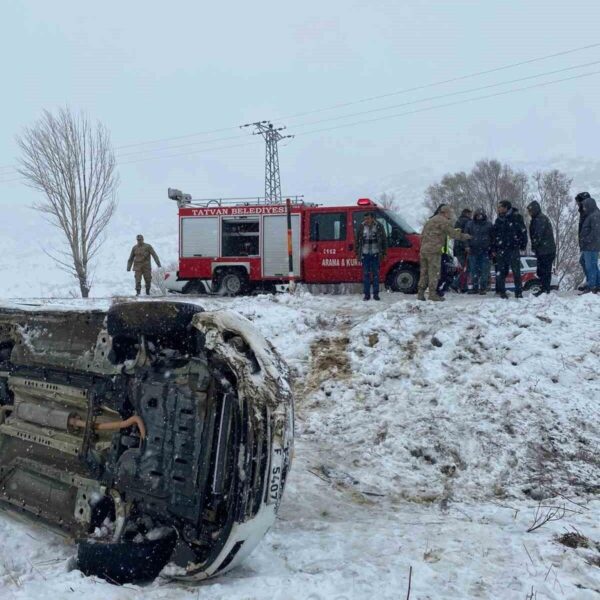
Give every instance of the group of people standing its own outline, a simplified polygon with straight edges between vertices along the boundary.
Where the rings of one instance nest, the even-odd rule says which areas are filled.
[[[491,261],[495,263],[496,281],[496,294],[507,299],[506,280],[509,272],[513,272],[515,298],[522,298],[521,253],[525,251],[530,239],[532,252],[537,257],[537,276],[540,282],[540,288],[535,295],[551,292],[552,268],[556,255],[556,243],[551,222],[541,209],[539,202],[533,201],[527,206],[530,222],[528,231],[523,217],[510,201],[504,200],[497,204],[497,216],[493,224],[481,208],[474,210],[464,209],[456,222],[452,226],[453,212],[449,205],[442,204],[425,225],[422,233],[420,257],[421,273],[418,288],[418,300],[426,300],[425,293],[429,288],[429,300],[443,301],[438,285],[443,264],[443,257],[448,238],[454,239],[454,255],[461,265],[462,273],[457,282],[459,291],[467,291],[469,275],[472,283],[469,293],[486,295],[488,289]],[[576,196],[579,213],[579,233],[580,263],[586,276],[586,284],[579,289],[584,293],[600,293],[600,271],[598,267],[598,260],[600,249],[600,212],[595,201],[587,191]]]

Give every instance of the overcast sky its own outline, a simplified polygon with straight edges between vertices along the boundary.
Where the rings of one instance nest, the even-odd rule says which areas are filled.
[[[121,167],[121,213],[134,204],[148,207],[148,214],[163,214],[168,186],[177,186],[199,197],[262,194],[264,149],[258,138],[234,127],[253,120],[271,119],[298,136],[279,150],[284,193],[303,193],[314,200],[353,200],[342,196],[350,189],[362,195],[379,193],[378,182],[389,182],[412,170],[468,169],[476,159],[486,156],[507,160],[539,162],[559,156],[596,158],[600,142],[600,74],[523,92],[317,133],[306,132],[418,109],[599,70],[600,64],[477,92],[321,123],[315,121],[391,106],[600,61],[600,47],[452,83],[294,118],[290,116],[395,92],[599,42],[600,3],[589,0],[423,0],[263,2],[133,1],[2,0],[0,11],[0,45],[2,56],[2,116],[0,120],[0,166],[14,165],[16,154],[15,135],[39,118],[41,111],[67,105],[103,122],[110,129]],[[14,179],[11,169],[0,169],[1,205],[28,205],[36,196]],[[222,128],[232,128],[214,134],[143,146],[120,147]],[[189,155],[127,163],[150,156],[185,153]]]

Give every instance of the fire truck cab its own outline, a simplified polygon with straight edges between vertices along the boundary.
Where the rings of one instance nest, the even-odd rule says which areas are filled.
[[[233,295],[257,289],[273,290],[279,285],[287,285],[290,280],[288,248],[288,209],[286,204],[269,204],[260,199],[244,199],[195,201],[188,195],[169,188],[169,198],[177,200],[179,209],[179,268],[168,288],[186,293],[206,292]],[[362,268],[355,252],[355,234],[366,213],[373,212],[387,234],[388,248],[386,259],[381,261],[380,279],[390,290],[414,294],[418,283],[420,237],[402,217],[393,211],[382,208],[365,198],[350,206],[324,206],[306,203],[296,197],[290,204],[291,240],[294,280],[310,284],[355,283],[362,281]]]

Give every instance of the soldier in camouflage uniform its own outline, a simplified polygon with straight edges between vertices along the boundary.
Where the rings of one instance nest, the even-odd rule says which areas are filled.
[[[128,260],[127,267],[128,273],[133,267],[135,278],[136,295],[139,296],[141,291],[141,281],[143,276],[146,290],[146,295],[150,294],[151,281],[152,277],[151,270],[151,257],[153,258],[157,266],[161,267],[160,261],[156,253],[150,244],[144,243],[144,237],[140,234],[136,235],[137,243],[132,249]]]
[[[437,294],[436,288],[440,275],[442,249],[446,242],[447,237],[464,241],[471,239],[470,235],[463,233],[459,230],[452,227],[451,220],[453,216],[451,207],[447,205],[442,205],[433,217],[428,220],[424,227],[421,238],[420,261],[420,278],[418,286],[418,300],[426,300],[425,291],[429,286],[429,299],[435,301],[441,301],[445,299]]]

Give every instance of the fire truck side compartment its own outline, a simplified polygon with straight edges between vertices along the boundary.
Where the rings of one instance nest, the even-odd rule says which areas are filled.
[[[285,215],[264,215],[263,220],[263,238],[262,242],[263,272],[263,277],[287,277],[289,273],[287,242],[287,224]],[[300,214],[292,214],[292,245],[294,273],[296,277],[300,277],[300,251],[301,247],[300,230]]]
[[[181,229],[180,233],[181,241],[181,256],[186,258],[193,257],[215,257],[219,256],[219,217],[205,217],[201,218],[193,217],[183,217],[181,220]]]

